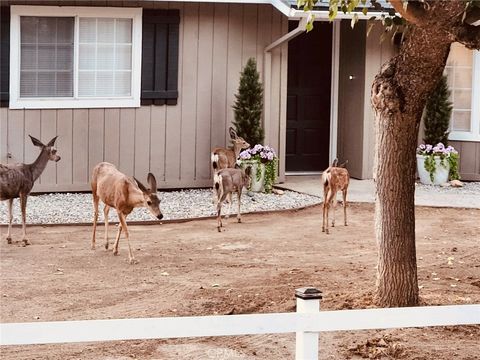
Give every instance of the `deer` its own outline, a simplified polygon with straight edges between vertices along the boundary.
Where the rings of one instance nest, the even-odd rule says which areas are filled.
[[[0,164],[0,201],[8,200],[9,218],[8,230],[6,239],[8,244],[12,244],[11,230],[13,217],[12,209],[13,205],[13,199],[19,198],[22,216],[22,228],[23,234],[22,241],[23,247],[31,244],[27,238],[26,231],[26,212],[27,198],[31,191],[35,182],[40,176],[46,167],[49,161],[53,161],[57,162],[62,158],[57,154],[57,150],[54,145],[57,138],[57,135],[45,145],[39,140],[29,135],[34,146],[41,148],[40,153],[34,162],[30,164],[19,163],[15,164]]]
[[[336,195],[338,191],[342,191],[343,198],[344,220],[344,225],[347,226],[347,213],[346,209],[347,205],[347,194],[350,178],[348,170],[344,167],[347,162],[339,166],[336,158],[330,167],[329,167],[322,173],[321,180],[323,185],[324,191],[323,214],[322,232],[329,234],[328,215],[331,204],[333,203],[333,212],[332,227],[335,227],[335,212],[337,201]]]
[[[233,147],[229,149],[225,148],[217,147],[212,150],[211,155],[211,160],[212,166],[214,173],[220,169],[231,168],[235,168],[236,162],[238,159],[241,151],[250,147],[250,144],[241,137],[239,137],[234,129],[230,126],[229,132],[231,139],[233,143]]]
[[[127,216],[131,213],[134,208],[141,207],[147,208],[153,216],[160,220],[164,217],[160,209],[160,200],[157,195],[157,185],[155,177],[152,173],[148,173],[147,180],[149,186],[148,190],[138,179],[129,177],[118,170],[114,165],[107,162],[101,162],[95,166],[92,173],[91,184],[93,198],[94,210],[93,232],[91,243],[91,249],[95,250],[96,227],[98,217],[99,199],[104,203],[105,235],[105,249],[109,250],[108,230],[109,224],[108,215],[111,208],[115,208],[120,222],[118,229],[115,242],[113,248],[113,255],[118,255],[118,248],[120,236],[123,229],[127,239],[129,254],[129,263],[134,264],[138,263],[133,254],[130,244],[129,233],[126,221]]]
[[[231,203],[231,196],[233,192],[237,192],[238,198],[238,208],[237,219],[238,223],[241,223],[241,213],[240,209],[241,205],[241,199],[243,187],[247,187],[250,185],[251,177],[251,168],[247,167],[246,169],[238,169],[230,168],[222,169],[215,173],[214,178],[214,190],[216,194],[216,200],[217,226],[218,232],[221,232],[221,228],[223,227],[221,216],[221,209],[224,201],[230,196],[230,205]]]
[[[229,127],[229,133],[234,147],[228,149],[219,147],[213,149],[211,153],[211,163],[213,170],[214,176],[220,169],[232,168],[236,168],[236,163],[239,157],[241,151],[250,147],[250,144],[241,137],[239,137],[233,127]],[[226,217],[228,218],[230,211],[232,200],[231,193],[226,201],[229,205],[228,210]]]

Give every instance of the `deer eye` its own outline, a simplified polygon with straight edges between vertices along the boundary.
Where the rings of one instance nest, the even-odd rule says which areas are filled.
[[[56,149],[52,149],[51,152],[54,156],[55,155],[57,151]]]
[[[153,204],[152,203],[149,199],[147,202],[147,206],[148,204],[149,206]]]

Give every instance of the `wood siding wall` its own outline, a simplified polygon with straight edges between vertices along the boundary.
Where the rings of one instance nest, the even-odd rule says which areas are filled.
[[[452,145],[459,153],[460,157],[460,161],[459,170],[462,180],[473,181],[480,181],[480,142],[454,141],[449,141],[449,145]]]
[[[37,192],[56,191],[79,191],[90,190],[89,181],[91,170],[98,162],[107,161],[116,164],[121,171],[145,181],[148,171],[155,174],[160,188],[202,187],[211,185],[210,152],[212,147],[229,145],[228,127],[232,124],[234,95],[237,91],[240,71],[250,57],[255,57],[261,74],[264,67],[264,48],[285,33],[288,27],[287,19],[270,5],[256,5],[135,1],[108,1],[108,6],[142,6],[146,8],[180,9],[179,100],[176,106],[143,106],[138,108],[75,109],[41,110],[18,110],[0,109],[0,163],[33,162],[39,151],[29,142],[28,133],[46,142],[58,134],[57,147],[62,160],[56,164],[50,163],[33,189]],[[284,153],[284,141],[280,127],[285,125],[285,111],[287,68],[287,47],[283,46],[272,53],[271,88],[265,90],[271,93],[270,117],[266,139],[280,154]],[[13,1],[2,2],[2,6],[10,4],[87,5],[107,6],[107,1]]]

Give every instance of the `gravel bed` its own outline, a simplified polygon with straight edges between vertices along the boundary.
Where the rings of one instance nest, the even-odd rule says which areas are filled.
[[[427,192],[431,192],[432,194],[439,193],[449,194],[470,195],[480,195],[480,182],[463,182],[463,187],[458,187],[446,186],[448,187],[430,185],[426,185],[419,183],[416,184],[417,191]]]
[[[88,193],[51,193],[37,196],[33,195],[28,197],[27,212],[27,224],[91,223],[93,219],[93,208],[92,195]],[[215,215],[213,200],[213,194],[211,189],[191,189],[178,191],[158,192],[161,200],[161,209],[165,220],[197,218]],[[283,195],[255,193],[253,197],[248,196],[244,193],[242,197],[241,213],[287,209],[303,207],[320,203],[321,199],[314,196],[286,190]],[[128,216],[127,221],[150,221],[157,219],[144,208],[137,208]],[[0,201],[0,224],[8,224],[8,212],[7,201]],[[18,199],[14,199],[14,216],[13,223],[21,224],[21,213]],[[113,208],[109,214],[110,221],[118,221],[116,212]],[[99,221],[103,223],[103,205],[99,207]],[[231,209],[231,214],[236,214],[236,194]],[[224,207],[222,213],[226,213],[228,207]]]

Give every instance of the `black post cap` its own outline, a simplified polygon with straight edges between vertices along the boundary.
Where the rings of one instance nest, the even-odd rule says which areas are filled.
[[[322,292],[316,288],[312,287],[302,287],[304,288],[299,288],[295,290],[295,297],[303,299],[322,299]]]

